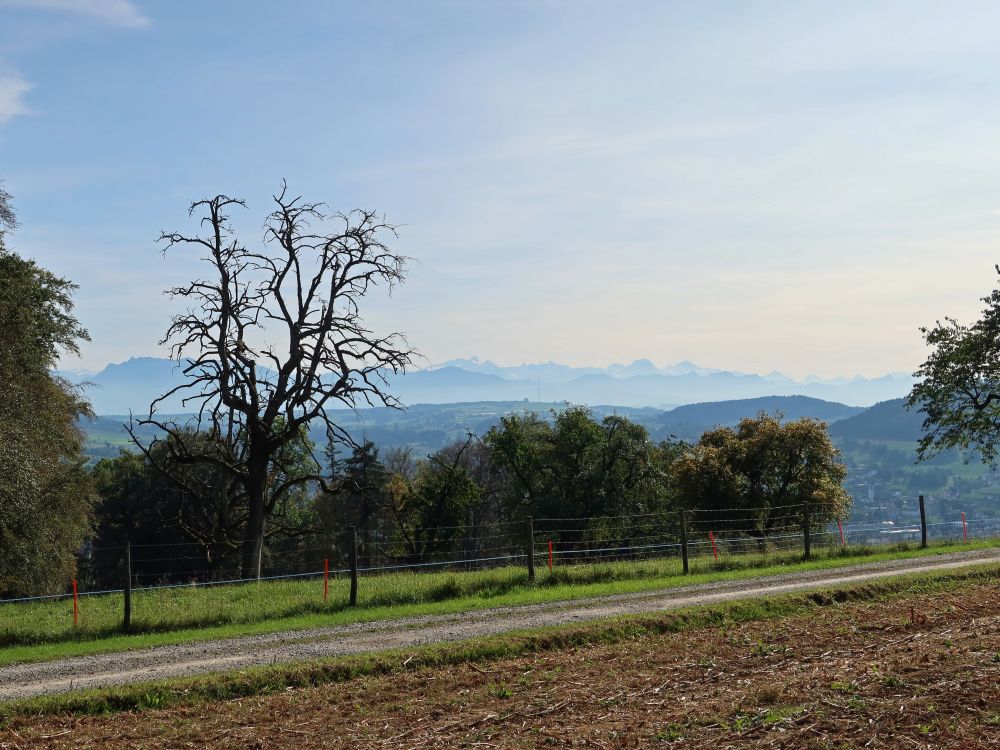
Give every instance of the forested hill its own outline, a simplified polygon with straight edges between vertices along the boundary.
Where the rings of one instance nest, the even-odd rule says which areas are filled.
[[[755,417],[761,412],[772,414],[781,413],[787,421],[807,417],[816,418],[831,423],[862,413],[862,408],[800,395],[789,396],[773,396],[757,398],[692,404],[681,406],[664,413],[658,431],[668,431],[677,436],[686,439],[697,439],[705,430],[715,426],[733,426],[745,417]]]
[[[829,428],[831,435],[838,438],[853,438],[857,439],[915,441],[919,440],[923,432],[922,427],[923,415],[918,411],[905,409],[905,399],[894,399],[876,404],[860,413],[837,422]]]
[[[567,407],[565,403],[519,401],[490,401],[441,404],[419,404],[403,410],[372,408],[353,412],[343,409],[339,422],[358,441],[369,440],[383,450],[395,447],[410,447],[418,455],[431,453],[452,442],[463,439],[470,433],[482,436],[505,414],[530,411],[546,414]],[[830,422],[860,412],[859,408],[802,396],[774,396],[763,398],[694,404],[667,411],[652,408],[600,405],[590,407],[596,419],[601,419],[611,414],[617,414],[646,427],[652,439],[658,441],[674,436],[694,442],[707,430],[720,425],[731,426],[744,417],[755,417],[761,410],[770,413],[780,412],[788,419],[814,417]],[[121,426],[127,417],[104,416],[80,423],[88,435],[87,451],[93,457],[110,457],[129,444]],[[319,431],[310,436],[318,444],[325,442],[325,436]],[[141,439],[150,439],[152,434],[147,427],[140,431]]]

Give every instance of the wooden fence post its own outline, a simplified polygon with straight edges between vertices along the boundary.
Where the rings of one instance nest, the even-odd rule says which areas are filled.
[[[350,537],[349,542],[350,554],[350,558],[349,562],[351,581],[349,604],[352,607],[357,605],[358,581],[358,549],[357,530],[356,526],[351,526],[349,533]]]
[[[532,516],[526,516],[526,546],[528,570],[528,575],[530,581],[535,579],[534,539],[533,519]]]
[[[919,509],[921,526],[921,548],[926,548],[928,543],[927,532],[927,527],[924,496],[922,494],[918,496]]]
[[[680,534],[683,574],[688,576],[689,570],[688,541],[688,532],[686,510],[682,509],[680,516]]]
[[[803,506],[803,517],[802,521],[803,525],[804,545],[804,557],[808,560],[811,556],[811,533],[810,502],[806,500]]]
[[[125,548],[124,563],[124,579],[123,583],[124,603],[123,629],[126,633],[131,629],[132,600],[132,586],[131,545],[128,541]]]

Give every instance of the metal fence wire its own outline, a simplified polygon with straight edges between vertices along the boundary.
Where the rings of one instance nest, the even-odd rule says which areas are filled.
[[[559,566],[676,558],[707,569],[749,557],[764,557],[829,548],[921,543],[924,538],[934,541],[979,539],[1000,536],[1000,516],[952,511],[949,518],[910,514],[904,521],[860,522],[819,518],[804,504],[770,508],[765,511],[734,508],[678,510],[616,516],[492,520],[474,525],[409,528],[352,528],[351,533],[313,534],[270,540],[262,547],[260,571],[242,572],[240,549],[187,542],[168,544],[139,544],[100,547],[88,545],[79,552],[76,579],[63,590],[40,596],[0,599],[0,603],[41,601],[76,596],[121,593],[126,589],[139,590],[245,584],[250,582],[345,576],[357,577],[407,572],[467,571],[509,566],[527,566],[531,573]]]

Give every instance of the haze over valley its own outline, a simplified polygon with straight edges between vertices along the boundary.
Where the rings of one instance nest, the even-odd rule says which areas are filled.
[[[704,368],[690,362],[658,367],[647,359],[606,367],[573,367],[551,362],[506,367],[473,358],[452,361],[388,377],[391,391],[406,405],[491,401],[565,402],[665,409],[684,404],[765,397],[799,395],[861,407],[906,395],[914,380],[907,374],[894,373],[875,378],[855,377],[822,378],[811,376],[798,381],[775,371],[764,375]],[[63,376],[75,383],[84,383],[83,389],[98,415],[145,413],[152,400],[184,382],[182,369],[175,360],[141,357],[110,365],[98,372],[64,371]],[[178,394],[157,405],[160,413],[182,413],[188,411]]]

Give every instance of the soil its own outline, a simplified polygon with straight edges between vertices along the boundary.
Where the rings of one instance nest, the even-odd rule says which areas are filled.
[[[818,609],[811,615],[639,638],[621,643],[449,668],[427,669],[208,705],[97,717],[22,718],[0,733],[0,748],[303,748],[571,748],[842,748],[1000,748],[1000,594],[994,586],[977,585],[943,595],[924,595],[880,603],[848,603]]]
[[[483,635],[494,635],[519,629],[570,623],[621,615],[651,612],[798,591],[819,586],[844,586],[906,572],[944,570],[985,562],[1000,562],[997,551],[988,549],[923,558],[870,563],[840,568],[701,585],[644,593],[487,610],[456,615],[422,617],[319,629],[293,631],[28,664],[0,667],[0,701],[96,687],[127,684],[255,666],[456,641]]]

